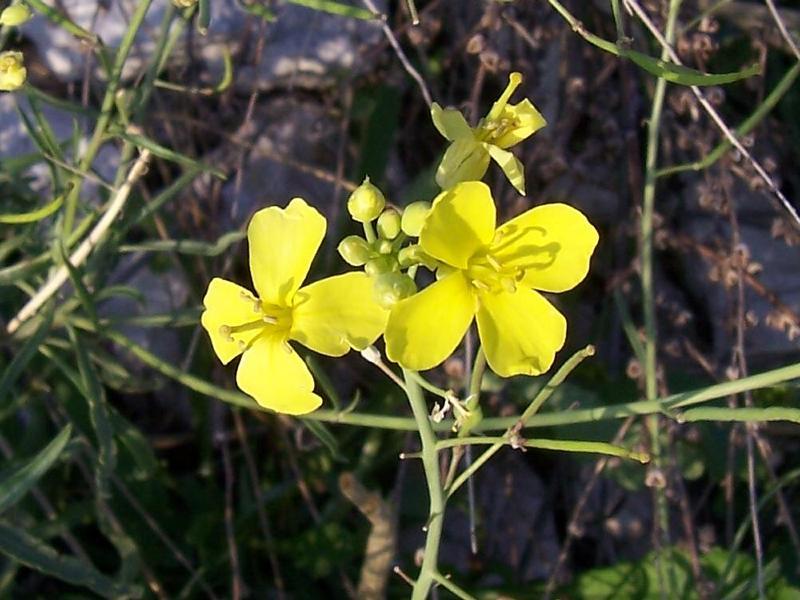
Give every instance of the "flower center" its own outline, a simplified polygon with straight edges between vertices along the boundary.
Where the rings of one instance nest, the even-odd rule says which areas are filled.
[[[252,306],[253,320],[239,323],[234,325],[224,324],[220,326],[219,331],[230,342],[236,342],[243,351],[258,337],[264,334],[278,334],[287,337],[292,324],[291,309],[272,304],[266,304],[249,293],[242,290],[240,297],[242,301]]]
[[[471,284],[477,289],[494,293],[505,291],[511,293],[516,291],[518,282],[522,280],[525,274],[524,270],[516,266],[504,264],[501,258],[489,249],[485,249],[476,254],[470,259],[466,274]]]
[[[521,126],[518,117],[507,118],[509,117],[503,117],[496,120],[488,121],[482,128],[482,141],[492,143],[501,138],[509,132]]]

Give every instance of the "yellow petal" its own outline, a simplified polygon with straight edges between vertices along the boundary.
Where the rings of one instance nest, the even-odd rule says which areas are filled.
[[[243,354],[236,375],[237,386],[244,392],[252,397],[262,406],[276,412],[294,415],[306,414],[318,408],[322,402],[321,398],[313,393],[314,381],[312,376],[304,362],[282,337],[274,335],[263,335]]]
[[[484,176],[488,167],[490,158],[482,143],[470,136],[457,139],[448,147],[438,168],[435,177],[437,183],[444,191],[461,182],[479,180]]]
[[[434,367],[442,362],[452,354],[465,334],[473,318],[477,307],[474,293],[461,272],[457,271],[434,283],[422,291],[397,303],[391,310],[385,335],[387,357],[405,367],[414,370],[422,370]]]
[[[285,209],[273,206],[261,210],[255,213],[248,227],[250,267],[255,289],[263,302],[289,307],[291,298],[304,281],[315,254],[325,235],[326,220],[320,213],[300,198],[294,198]]]
[[[500,117],[500,121],[508,121],[514,125],[491,142],[504,149],[512,146],[522,141],[546,125],[546,121],[541,114],[527,98],[516,105],[506,106]]]
[[[328,356],[342,356],[352,348],[361,350],[374,343],[384,330],[388,313],[373,300],[372,280],[364,272],[353,272],[324,279],[302,288],[295,294],[292,315],[293,322],[290,337],[311,349]]]
[[[597,231],[580,211],[566,204],[555,203],[539,206],[525,212],[500,227],[492,252],[504,265],[523,268],[526,274],[520,283],[524,286],[550,292],[562,292],[570,289],[582,281],[588,272],[591,255],[599,239]]]
[[[435,127],[447,140],[453,141],[459,138],[472,137],[473,133],[462,114],[459,111],[451,109],[442,109],[438,103],[434,102],[431,107],[431,116]]]
[[[251,292],[232,282],[219,278],[214,278],[210,283],[203,302],[206,309],[201,316],[201,323],[209,335],[215,352],[222,363],[226,364],[241,353],[264,328],[256,328],[233,334],[224,331],[223,327],[234,327],[257,321],[261,318],[261,313],[256,310],[256,301]]]
[[[492,144],[487,144],[488,150],[492,159],[500,166],[504,173],[515,188],[521,195],[525,196],[525,189],[524,168],[520,161],[510,152]]]
[[[495,206],[489,188],[483,182],[471,181],[458,184],[453,188],[442,193],[434,199],[433,205],[420,233],[419,240],[424,251],[429,255],[459,269],[466,269],[470,258],[479,250],[487,246],[494,237],[496,213]]]
[[[555,353],[564,345],[566,332],[566,320],[552,304],[535,291],[520,288],[516,292],[480,293],[480,307],[477,313],[479,337],[489,365],[496,374],[505,377],[516,375],[538,375],[547,371],[552,365]]]

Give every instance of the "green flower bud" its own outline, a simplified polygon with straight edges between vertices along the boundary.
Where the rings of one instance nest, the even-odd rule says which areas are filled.
[[[394,240],[400,232],[401,228],[401,218],[399,213],[395,210],[390,208],[386,210],[378,217],[377,226],[378,235],[387,240]]]
[[[368,261],[365,266],[365,271],[369,276],[376,277],[383,274],[399,271],[399,264],[393,255],[382,255]]]
[[[27,72],[23,62],[23,53],[16,51],[0,52],[0,91],[12,91],[21,87],[26,80]]]
[[[379,275],[375,280],[373,290],[375,299],[379,305],[386,309],[390,309],[395,303],[416,293],[417,289],[413,280],[405,274],[400,272],[393,272]]]
[[[355,235],[351,235],[343,239],[338,246],[338,251],[345,262],[352,266],[362,266],[370,259],[373,253],[367,241],[359,236]]]
[[[4,9],[0,15],[0,25],[9,26],[18,26],[24,23],[30,19],[31,15],[30,11],[26,5],[22,4],[14,4]]]
[[[353,219],[358,222],[367,223],[376,219],[381,213],[385,206],[385,198],[381,191],[375,186],[371,184],[367,176],[363,183],[354,190],[350,196],[347,203],[348,211]]]
[[[431,208],[431,203],[424,201],[418,201],[410,204],[405,208],[402,215],[401,224],[402,231],[407,235],[414,237],[418,237],[426,218]]]
[[[400,250],[398,254],[398,260],[401,268],[407,268],[411,266],[421,264],[433,271],[436,269],[439,263],[427,254],[424,251],[418,244],[413,244]]]
[[[376,248],[378,253],[383,255],[387,255],[392,253],[393,249],[393,245],[391,241],[386,239],[379,239],[376,243]]]

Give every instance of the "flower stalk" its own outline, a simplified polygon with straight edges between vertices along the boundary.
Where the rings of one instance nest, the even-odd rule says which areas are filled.
[[[445,499],[442,486],[436,445],[437,439],[428,412],[421,388],[414,377],[415,372],[403,369],[407,395],[420,436],[422,453],[421,457],[430,499],[428,521],[426,527],[426,540],[422,565],[412,593],[412,600],[425,600],[436,578],[439,546],[441,537],[445,505]]]

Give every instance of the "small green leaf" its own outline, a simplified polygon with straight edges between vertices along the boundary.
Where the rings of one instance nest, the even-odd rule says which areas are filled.
[[[71,425],[67,425],[53,440],[35,456],[4,479],[0,484],[0,514],[18,502],[54,463],[58,458],[69,440],[72,430]]]
[[[0,404],[9,395],[11,388],[28,364],[45,338],[49,331],[52,323],[52,311],[49,312],[42,320],[39,326],[34,333],[15,354],[11,362],[0,377]]]

